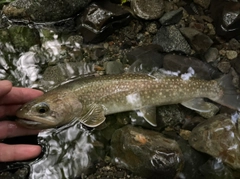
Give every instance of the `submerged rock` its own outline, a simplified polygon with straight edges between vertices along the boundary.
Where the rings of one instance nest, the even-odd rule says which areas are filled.
[[[120,129],[119,129],[113,134],[111,144],[112,145],[111,154],[113,158],[113,161],[116,165],[127,169],[144,177],[151,178],[159,178],[160,175],[162,179],[163,178],[173,178],[181,168],[182,164],[182,153],[176,141],[167,138],[160,134],[160,133],[135,127],[129,125]]]
[[[157,44],[161,46],[163,48],[164,52],[174,52],[174,51],[178,52],[182,52],[186,54],[190,54],[191,53],[191,49],[188,43],[177,28],[173,25],[169,26],[163,26],[159,29],[157,33],[153,38],[153,44]]]
[[[240,169],[240,152],[239,154],[240,146],[240,137],[237,122],[236,116],[232,117],[232,119],[228,116],[222,115],[218,115],[200,124],[196,127],[193,130],[189,140],[190,145],[197,150],[208,154],[212,156],[217,158],[229,166],[233,169]]]
[[[152,44],[150,45],[138,47],[135,48],[126,54],[128,60],[131,65],[129,69],[130,72],[149,72],[153,71],[154,68],[162,68],[163,63],[163,59],[164,55],[161,53],[162,49],[159,45]]]
[[[71,0],[67,1],[59,0],[52,1],[46,0],[42,0],[38,2],[35,2],[35,0],[17,0],[10,3],[10,4],[3,7],[3,13],[10,19],[18,19],[29,20],[37,22],[41,22],[56,21],[71,17],[78,14],[91,0]]]
[[[176,24],[182,19],[183,15],[183,8],[179,8],[179,9],[168,12],[163,15],[160,19],[161,20],[159,20],[162,25],[171,25]]]
[[[199,78],[209,80],[219,78],[221,74],[217,69],[206,63],[205,63],[199,59],[195,58],[196,57],[191,57],[176,55],[169,54],[164,56],[163,67],[164,69],[176,72],[179,71],[182,73],[188,72],[187,71],[190,66],[193,70],[194,68],[195,74],[193,74]]]
[[[103,40],[108,36],[116,29],[126,25],[130,21],[131,15],[128,11],[124,10],[122,7],[112,3],[106,0],[101,0],[103,1],[97,1],[93,3],[87,8],[84,11],[82,16],[77,19],[77,24],[79,24],[79,30],[81,33],[83,37],[85,42],[97,43]]]
[[[240,10],[240,2],[235,2],[223,0],[212,0],[210,8],[210,12],[213,19],[217,35],[225,37],[227,39],[228,39],[239,36],[240,28],[240,19],[239,17],[240,13],[239,8]]]
[[[210,48],[213,43],[213,42],[210,37],[200,32],[199,31],[192,28],[187,27],[185,28],[180,28],[181,33],[186,37],[189,43],[194,50],[198,53],[204,53]]]
[[[40,45],[40,38],[38,30],[33,28],[30,28],[26,26],[20,26],[12,25],[12,26],[5,30],[6,29],[0,29],[0,45],[1,51],[9,51],[9,46],[12,45],[11,52],[21,52],[28,51],[30,47],[37,44]]]
[[[149,20],[157,19],[161,17],[164,11],[164,0],[131,0],[131,7],[136,15],[139,17],[144,19]]]

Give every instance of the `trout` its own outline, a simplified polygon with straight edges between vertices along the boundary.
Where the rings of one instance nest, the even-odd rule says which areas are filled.
[[[96,127],[105,121],[105,115],[121,112],[135,110],[140,110],[141,115],[145,118],[147,122],[156,127],[156,106],[175,104],[180,103],[188,108],[204,112],[209,110],[203,98],[207,98],[222,105],[238,110],[240,109],[240,96],[231,83],[231,76],[225,75],[219,79],[208,81],[195,78],[190,78],[189,80],[185,80],[180,77],[168,76],[163,76],[157,77],[145,74],[122,74],[118,75],[108,75],[96,77],[88,77],[76,80],[65,84],[45,93],[45,94],[24,105],[17,111],[16,115],[19,119],[17,121],[24,126],[30,128],[37,128],[41,129],[62,126],[77,118],[83,124],[89,127]]]

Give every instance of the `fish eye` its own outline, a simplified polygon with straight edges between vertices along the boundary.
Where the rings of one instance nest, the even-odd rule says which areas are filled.
[[[37,112],[43,114],[49,111],[49,107],[48,104],[44,103],[39,103],[36,108]]]

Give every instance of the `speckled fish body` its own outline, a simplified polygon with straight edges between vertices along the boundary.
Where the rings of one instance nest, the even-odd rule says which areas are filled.
[[[224,95],[224,90],[223,82],[229,80],[227,76],[222,78],[224,79],[208,81],[192,78],[188,80],[184,80],[179,77],[156,77],[144,74],[122,74],[120,75],[109,75],[97,77],[89,77],[70,82],[48,92],[36,99],[24,105],[17,113],[20,123],[27,127],[34,128],[46,128],[60,126],[65,124],[76,118],[77,118],[84,124],[91,127],[95,127],[101,124],[105,119],[105,115],[126,111],[142,109],[146,109],[153,106],[181,103],[186,106],[196,105],[196,103],[184,103],[196,98],[208,98],[222,104],[236,109],[240,108],[239,101],[240,100],[230,101],[236,98],[236,93],[226,97]],[[151,114],[150,116],[144,115],[150,124],[155,125]],[[227,103],[223,102],[227,99]]]

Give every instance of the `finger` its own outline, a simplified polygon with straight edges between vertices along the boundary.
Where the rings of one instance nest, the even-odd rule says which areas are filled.
[[[15,161],[26,160],[34,158],[38,156],[41,152],[41,147],[36,145],[24,145],[26,144],[11,145],[0,143],[0,162],[8,162]]]
[[[43,94],[43,92],[41,91],[29,88],[27,88],[13,87],[10,92],[1,98],[1,102],[0,103],[1,105],[6,104],[23,104]]]
[[[0,90],[1,88],[0,93],[0,97],[5,95],[9,92],[10,92],[12,87],[12,83],[11,82],[7,80],[2,80],[4,81],[0,81]]]
[[[19,136],[32,135],[37,134],[41,131],[39,130],[27,129],[21,126],[14,122],[10,121],[1,121],[0,124],[0,139],[3,139],[13,137]]]
[[[1,106],[0,104],[0,118],[4,117],[5,116],[13,116],[17,113],[15,112],[23,105],[7,105]]]

